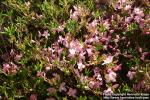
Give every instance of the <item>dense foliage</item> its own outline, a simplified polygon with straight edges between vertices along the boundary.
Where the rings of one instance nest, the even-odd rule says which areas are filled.
[[[30,99],[31,100],[74,100],[100,100],[103,93],[145,93],[150,92],[150,2],[147,0],[1,0],[0,3],[0,78],[0,95],[3,100],[13,100],[15,99],[24,100]]]

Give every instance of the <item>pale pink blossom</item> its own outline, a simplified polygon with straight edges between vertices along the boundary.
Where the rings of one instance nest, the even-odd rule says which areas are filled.
[[[30,96],[30,100],[37,100],[37,96],[39,95],[36,94],[31,94]]]
[[[51,74],[54,76],[55,80],[59,81],[60,79],[60,75],[56,73]]]
[[[145,57],[150,53],[146,52],[142,52],[144,53],[141,53],[141,57],[140,58],[141,60],[145,60]]]
[[[77,62],[78,68],[81,72],[85,67],[85,66],[82,62],[79,62],[78,64]]]
[[[57,91],[55,88],[51,87],[46,90],[51,94],[55,94]]]
[[[50,35],[47,29],[46,32],[45,30],[42,34],[40,31],[38,31],[39,35],[39,37],[43,37],[48,38]]]
[[[103,24],[106,29],[110,29],[110,22],[109,24],[108,20],[105,20]]]
[[[78,20],[78,15],[80,14],[76,11],[70,15],[70,18],[76,20]]]
[[[131,81],[135,76],[136,74],[136,72],[132,71],[128,71],[127,76],[127,78],[128,76]]]
[[[90,43],[94,42],[94,38],[91,38],[86,41]]]
[[[16,60],[14,61],[18,61],[21,60],[21,59],[23,55],[21,54],[17,54],[14,59]]]
[[[126,23],[130,23],[132,21],[133,17],[126,17],[125,20]]]
[[[102,81],[102,76],[99,74],[97,74],[97,78],[96,79],[100,81]]]
[[[107,81],[110,82],[116,82],[116,80],[117,74],[115,72],[110,69],[108,71]]]
[[[61,32],[64,30],[64,25],[60,25],[62,26],[58,26],[58,29],[57,27],[56,31]]]
[[[106,94],[112,94],[113,92],[111,88],[108,88],[106,91],[105,89],[103,93]]]
[[[3,63],[3,70],[2,68],[3,72],[7,73],[11,72],[10,71],[11,66],[9,64],[5,63],[4,65]]]
[[[67,93],[69,96],[76,97],[77,90],[72,88],[69,88],[69,91]]]
[[[119,84],[115,84],[111,87],[114,89],[118,88],[119,86]]]
[[[127,11],[131,9],[131,5],[126,5],[124,9],[125,10]]]
[[[117,2],[120,2],[122,4],[126,2],[126,0],[120,0]]]
[[[72,40],[70,43],[70,48],[74,48],[78,45],[77,41]]]
[[[81,52],[80,51],[79,56],[80,61],[81,59],[85,59],[85,56],[83,56],[87,53],[85,52]]]
[[[60,57],[63,51],[63,48],[59,48],[57,51],[57,52]]]
[[[94,20],[89,24],[93,27],[97,27],[98,23],[98,20]]]
[[[90,33],[94,33],[97,34],[98,32],[97,27],[98,21],[96,20],[92,21],[94,22],[89,23],[88,22],[86,27]]]
[[[39,71],[37,73],[37,77],[40,77],[45,78],[45,72]]]
[[[143,17],[144,15],[143,11],[139,8],[134,8],[133,13],[135,14]]]
[[[142,18],[141,16],[135,16],[134,19],[136,22],[141,23],[139,22],[143,19]]]
[[[96,81],[90,81],[89,83],[89,87],[93,89],[97,89],[101,87],[99,86],[102,85],[102,82]]]
[[[69,55],[70,57],[74,57],[75,53],[76,55],[76,50],[74,49],[69,49]]]
[[[81,83],[83,83],[83,84],[88,82],[88,77],[86,76],[81,75],[80,78]]]
[[[13,73],[13,74],[17,73],[17,65],[15,65],[15,64],[11,62],[10,64],[7,63],[3,64],[3,69],[2,69],[4,73],[8,73],[6,74]]]
[[[67,84],[64,82],[63,81],[60,85],[59,90],[60,92],[65,91],[66,93],[67,90],[65,85]]]
[[[108,56],[104,61],[103,59],[104,63],[101,64],[103,65],[107,64],[112,63],[113,59],[113,56]]]
[[[120,65],[116,65],[113,69],[114,71],[118,71],[122,69],[121,68],[122,64],[118,64]]]
[[[58,43],[64,44],[62,43],[66,40],[61,36],[59,36],[58,41]]]
[[[75,11],[73,12],[71,9],[70,14],[70,18],[76,20],[78,20],[79,17],[82,16],[83,10],[84,9],[79,6],[73,6],[73,7]]]
[[[47,71],[51,70],[50,69],[50,67],[48,66],[44,69]]]
[[[91,48],[90,48],[86,49],[86,50],[88,54],[88,56],[92,56],[93,53]]]

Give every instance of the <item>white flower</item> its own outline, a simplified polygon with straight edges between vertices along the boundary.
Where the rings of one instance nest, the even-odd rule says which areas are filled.
[[[107,64],[112,63],[113,59],[113,56],[109,56],[103,61],[105,62],[101,65],[103,65]]]
[[[83,68],[84,70],[85,66],[82,62],[79,62],[78,64],[77,62],[78,68],[81,72]]]

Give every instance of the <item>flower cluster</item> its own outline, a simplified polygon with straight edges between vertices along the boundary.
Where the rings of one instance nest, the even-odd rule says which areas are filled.
[[[24,13],[30,23],[34,22],[33,26],[23,25],[28,27],[27,32],[35,33],[27,36],[21,35],[20,37],[15,34],[11,39],[10,43],[16,42],[15,48],[11,47],[7,47],[12,49],[0,56],[1,68],[2,73],[11,80],[10,76],[17,77],[17,84],[22,83],[21,85],[17,86],[12,82],[11,86],[18,87],[18,95],[29,95],[30,100],[36,100],[39,98],[43,97],[47,100],[67,99],[79,99],[83,100],[90,99],[89,95],[94,98],[100,99],[102,94],[105,94],[121,92],[150,92],[150,78],[149,80],[150,72],[150,48],[149,44],[150,40],[150,22],[149,10],[141,6],[136,6],[135,2],[130,0],[120,0],[110,1],[109,5],[101,6],[96,6],[95,1],[93,0],[88,1],[93,3],[91,5],[84,1],[80,4],[71,5],[71,1],[53,2],[43,1],[40,14],[29,14],[30,10],[24,8]],[[58,14],[52,6],[54,5],[60,10]],[[29,8],[32,3],[26,2],[25,7]],[[83,6],[82,4],[86,3],[91,7]],[[1,93],[7,96],[7,91]],[[64,7],[62,11],[58,8]],[[8,28],[6,33],[12,28]],[[67,10],[62,14],[63,10]],[[4,88],[8,89],[5,85]],[[46,11],[42,10],[46,8]],[[65,18],[59,18],[63,16]],[[18,78],[19,75],[22,78]],[[109,0],[106,0],[107,3]],[[16,19],[17,22],[19,19]],[[34,31],[31,29],[34,28]],[[5,83],[4,79],[3,83]]]

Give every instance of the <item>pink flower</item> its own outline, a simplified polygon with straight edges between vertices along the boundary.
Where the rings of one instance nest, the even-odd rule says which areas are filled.
[[[80,14],[76,11],[70,15],[70,18],[76,20],[78,20],[78,15]],[[71,10],[71,12],[72,12],[72,11]]]
[[[75,11],[73,12],[71,9],[70,14],[70,18],[76,20],[78,20],[79,17],[82,16],[83,10],[80,6],[76,7],[78,6],[73,6],[73,7]]]
[[[14,59],[16,60],[14,61],[18,61],[22,58],[22,54],[17,54]]]
[[[97,34],[98,32],[97,28],[98,20],[94,20],[93,22],[89,23],[88,22],[86,27],[90,33],[94,33]]]
[[[77,62],[78,68],[81,72],[85,67],[85,66],[82,62],[79,62],[78,64]]]
[[[144,16],[144,15],[143,11],[139,8],[134,8],[133,13],[142,17]]]
[[[96,79],[100,81],[102,81],[102,76],[99,74],[97,74],[97,78]]]
[[[63,48],[59,48],[57,51],[58,55],[60,56],[62,54],[63,50]]]
[[[5,73],[9,73],[10,72],[10,68],[11,68],[9,64],[5,63],[4,65],[3,63],[3,69],[2,69]]]
[[[17,73],[17,65],[15,65],[15,64],[11,62],[10,64],[5,63],[4,65],[3,63],[3,69],[2,69],[4,73],[8,73],[6,74],[13,73],[13,74]]]
[[[128,23],[130,23],[131,22],[133,18],[131,17],[127,17],[126,19],[125,17],[125,22]]]
[[[141,23],[139,22],[143,19],[142,18],[141,16],[135,16],[134,19],[136,22]]]
[[[96,27],[98,23],[97,19],[96,21],[95,19],[94,21],[89,24],[93,27]]]
[[[60,25],[62,26],[58,26],[58,28],[56,29],[58,32],[62,32],[64,29],[64,25]]]
[[[66,40],[61,36],[59,36],[58,43],[64,44],[62,43]]]
[[[30,100],[37,100],[37,94],[31,94],[30,96]]]
[[[56,89],[52,87],[48,88],[47,91],[51,94],[55,94],[56,93]]]
[[[87,78],[89,77],[85,76],[81,75],[80,78],[81,83],[83,84],[87,83],[89,79]]]
[[[125,10],[127,11],[131,9],[131,5],[126,5],[124,9]]]
[[[121,70],[121,68],[122,64],[120,64],[116,66],[112,69],[115,71],[117,71]]]
[[[119,0],[119,1],[121,4],[126,2],[126,0]]]
[[[51,35],[47,32],[49,31],[47,30],[42,33],[39,31],[38,30],[39,36],[40,38],[41,36],[47,38],[49,38],[47,37]]]
[[[103,65],[107,64],[112,63],[113,59],[113,56],[108,56],[104,61],[103,59],[104,63],[101,64]]]
[[[77,90],[72,88],[69,88],[69,91],[67,93],[69,96],[76,97]]]
[[[128,71],[127,78],[128,76],[130,80],[132,80],[136,74],[136,72],[132,71]]]
[[[77,45],[77,41],[73,40],[70,42],[70,48],[75,48]]]
[[[80,52],[79,57],[80,61],[81,59],[85,59],[85,55],[84,57],[85,53],[86,52]]]
[[[89,83],[89,87],[93,89],[97,89],[101,87],[99,86],[102,85],[102,82],[96,81],[90,81]]]
[[[66,93],[67,90],[65,86],[67,84],[64,82],[63,81],[60,85],[59,90],[60,92],[65,91]]]
[[[118,88],[119,86],[119,84],[115,84],[111,87],[114,89]]]
[[[150,53],[146,52],[143,52],[141,55],[140,59],[142,60],[146,59],[144,58]]]
[[[37,77],[40,77],[45,78],[45,72],[39,71],[37,73]]]
[[[75,73],[77,77],[80,77],[80,74],[78,69],[74,69],[74,73]]]
[[[69,49],[69,55],[70,57],[74,57],[75,53],[76,55],[76,50],[74,49]]]
[[[110,22],[109,24],[108,20],[105,20],[103,24],[106,29],[110,29]]]
[[[88,56],[91,56],[93,53],[91,48],[90,48],[86,49],[86,50],[88,54]]]
[[[112,82],[116,82],[116,80],[117,74],[113,71],[110,69],[108,71],[107,77],[107,81],[110,82],[111,81]]]
[[[99,67],[95,67],[94,70],[94,74],[99,74],[100,70],[100,68]]]
[[[108,90],[104,90],[104,94],[112,94],[113,92],[111,88],[106,89]]]

